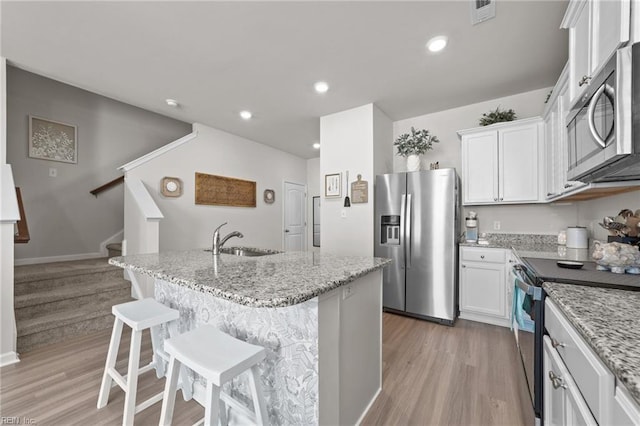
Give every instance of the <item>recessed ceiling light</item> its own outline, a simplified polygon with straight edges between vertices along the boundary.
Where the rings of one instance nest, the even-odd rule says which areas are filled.
[[[252,118],[252,114],[250,111],[244,110],[239,113],[240,117],[245,120],[248,120]]]
[[[434,37],[427,42],[427,48],[432,52],[438,52],[442,50],[446,47],[448,39],[446,36],[436,36],[438,37]]]
[[[320,149],[320,143],[317,142],[313,144],[313,148],[316,149]]]
[[[329,87],[327,83],[323,81],[319,81],[314,84],[314,88],[317,93],[325,93],[328,91]]]
[[[171,107],[176,108],[180,105],[179,104],[176,100],[172,99],[166,99],[165,101],[167,105]]]

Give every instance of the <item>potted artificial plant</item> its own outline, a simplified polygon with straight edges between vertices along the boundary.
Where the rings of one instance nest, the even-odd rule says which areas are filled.
[[[416,130],[411,126],[411,132],[400,135],[393,144],[397,149],[398,156],[399,155],[407,158],[407,171],[416,171],[420,170],[420,156],[433,148],[433,142],[438,143],[439,141],[435,135],[431,135],[429,130],[424,129],[420,130]]]

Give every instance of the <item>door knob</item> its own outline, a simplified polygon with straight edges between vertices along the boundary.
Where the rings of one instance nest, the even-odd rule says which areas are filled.
[[[289,229],[285,229],[285,233],[289,233],[290,232]]]

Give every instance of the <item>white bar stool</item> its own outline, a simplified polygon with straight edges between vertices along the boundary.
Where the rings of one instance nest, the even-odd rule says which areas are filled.
[[[220,390],[222,385],[245,371],[250,369],[249,379],[254,409],[255,422],[260,425],[268,424],[265,400],[261,391],[259,370],[257,364],[265,358],[266,352],[264,348],[244,342],[224,333],[210,325],[203,325],[196,329],[169,339],[165,341],[165,350],[170,356],[167,380],[165,386],[161,415],[159,424],[167,426],[171,424],[174,409],[178,377],[181,363],[206,379],[207,383],[204,426],[217,426],[219,417],[226,423],[226,416],[224,412],[220,417]]]
[[[112,306],[112,312],[115,317],[114,324],[97,404],[98,409],[102,408],[107,405],[113,380],[125,393],[123,420],[123,425],[133,425],[134,415],[162,399],[162,392],[135,406],[137,388],[138,376],[156,367],[158,379],[164,376],[164,365],[161,358],[169,358],[158,347],[161,342],[160,337],[160,325],[179,319],[179,312],[160,303],[151,298],[148,298]],[[124,323],[132,329],[127,375],[123,377],[115,368]],[[151,328],[152,345],[154,354],[151,362],[146,366],[139,368],[142,331]]]

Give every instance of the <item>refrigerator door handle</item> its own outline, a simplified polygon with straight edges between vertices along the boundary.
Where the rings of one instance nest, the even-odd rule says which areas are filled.
[[[411,230],[412,212],[412,195],[408,193],[407,197],[406,218],[405,217],[406,223],[405,227],[406,229],[405,247],[406,261],[405,261],[407,268],[411,268],[412,252]]]
[[[403,248],[403,252],[406,253],[406,234],[405,230],[406,222],[406,194],[402,194],[401,201],[401,208],[400,217],[401,221],[400,226],[400,242]],[[400,265],[402,269],[406,268],[404,262]]]

